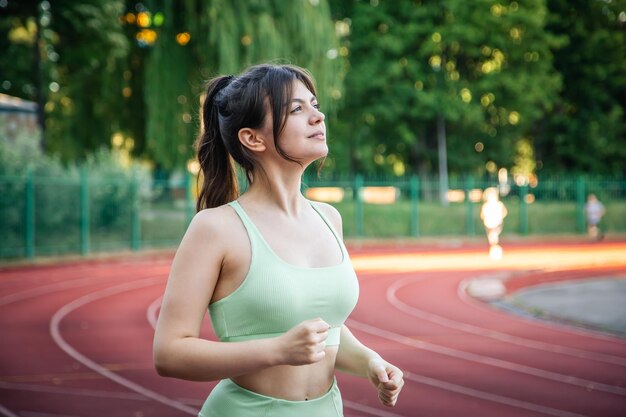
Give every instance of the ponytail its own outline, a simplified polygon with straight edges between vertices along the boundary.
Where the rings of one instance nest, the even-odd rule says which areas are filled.
[[[199,194],[196,207],[197,211],[207,208],[217,207],[232,201],[239,196],[239,188],[233,158],[229,155],[220,131],[219,120],[219,102],[218,97],[223,90],[232,80],[234,76],[222,76],[213,79],[208,83],[207,92],[202,110],[203,130],[200,135],[197,144],[197,155],[204,178]]]

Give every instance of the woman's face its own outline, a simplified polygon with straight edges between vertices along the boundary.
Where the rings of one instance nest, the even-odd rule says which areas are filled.
[[[326,141],[325,115],[320,111],[317,99],[301,81],[294,81],[291,102],[286,104],[286,121],[278,142],[281,148],[287,156],[300,162],[305,166],[327,155],[329,150]],[[271,132],[271,115],[267,115],[270,122],[266,124]]]

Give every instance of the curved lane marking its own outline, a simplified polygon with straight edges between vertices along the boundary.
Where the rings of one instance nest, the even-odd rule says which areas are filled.
[[[418,340],[396,333],[350,319],[349,318],[350,325],[362,331],[399,343],[416,348],[441,354],[459,359],[508,370],[562,383],[581,387],[586,389],[591,386],[595,389],[622,396],[626,396],[626,389],[621,387],[609,385],[571,376],[561,374],[490,357],[478,354],[471,353]]]
[[[149,400],[145,396],[135,393],[108,391],[97,390],[81,388],[71,388],[45,385],[41,385],[22,383],[9,383],[0,381],[0,388],[8,390],[23,391],[35,392],[53,394],[65,395],[84,396],[102,398],[113,399],[134,400],[145,401]]]
[[[511,406],[548,415],[560,417],[586,417],[586,416],[536,404],[500,395],[482,391],[467,387],[415,374],[408,372],[403,376],[407,379],[419,383],[432,386],[464,395],[502,404],[507,406]]]
[[[593,352],[578,349],[556,344],[548,343],[516,336],[454,320],[419,309],[403,302],[396,295],[400,289],[409,285],[425,280],[427,277],[408,277],[403,279],[396,281],[387,289],[386,298],[391,305],[409,315],[446,327],[472,334],[489,338],[529,348],[567,355],[585,359],[603,362],[622,366],[626,366],[626,358],[617,357],[612,355]]]
[[[72,388],[42,385],[18,383],[8,383],[0,381],[0,388],[10,390],[36,392],[52,394],[102,398],[111,399],[133,400],[140,401],[151,401],[144,396],[134,392],[128,392],[106,391],[81,388]],[[201,407],[204,402],[198,399],[182,398],[178,398],[178,401],[193,406]]]
[[[191,415],[197,415],[197,410],[186,405],[180,402],[164,396],[154,391],[148,389],[109,370],[80,353],[64,340],[60,332],[60,324],[64,317],[76,309],[97,300],[121,293],[162,283],[163,277],[153,277],[111,287],[91,293],[74,300],[60,308],[53,316],[50,323],[50,332],[53,339],[58,346],[68,355],[89,368],[112,381],[144,396],[167,406],[181,411]]]
[[[77,288],[91,284],[98,278],[88,277],[76,279],[75,280],[59,282],[14,293],[4,296],[0,298],[0,307],[16,302],[23,301],[28,299],[71,288]]]
[[[586,416],[565,411],[500,395],[474,389],[432,378],[423,376],[407,371],[404,376],[408,380],[464,395],[497,403],[516,408],[537,412],[548,415],[559,417],[586,417]],[[420,348],[411,342],[418,343],[415,340],[372,326],[349,319],[349,323],[350,327],[394,342]]]
[[[158,317],[158,312],[160,308],[162,302],[163,296],[160,296],[149,305],[146,313],[148,321],[153,330],[155,330]]]
[[[5,407],[0,404],[0,413],[5,416],[8,417],[20,417],[19,415],[12,412],[12,411]]]

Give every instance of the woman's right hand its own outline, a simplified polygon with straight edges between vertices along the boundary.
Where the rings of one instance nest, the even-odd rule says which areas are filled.
[[[330,326],[320,318],[304,321],[294,327],[284,334],[276,338],[281,353],[282,363],[288,365],[306,365],[321,361],[325,356],[325,344]]]

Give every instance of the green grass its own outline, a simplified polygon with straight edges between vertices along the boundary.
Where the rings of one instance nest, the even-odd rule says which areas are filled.
[[[470,236],[483,234],[483,227],[480,217],[480,204],[476,203],[469,206],[463,203],[453,203],[446,207],[434,202],[420,203],[418,207],[419,229],[419,236]],[[392,205],[383,205],[365,204],[363,212],[363,237],[411,237],[411,203],[407,201],[400,201]],[[528,235],[563,234],[578,234],[576,206],[575,202],[537,202],[528,205]],[[607,205],[607,213],[601,225],[607,233],[622,233],[626,231],[626,202],[613,202]],[[358,220],[355,216],[356,206],[352,201],[333,204],[343,216],[344,236],[353,237],[357,235]],[[506,201],[508,214],[504,221],[503,234],[521,234],[520,205],[518,201]],[[468,224],[468,214],[473,220]]]
[[[449,236],[453,237],[484,236],[483,226],[479,217],[480,203],[469,206],[463,203],[454,203],[445,208],[436,202],[419,202],[419,237]],[[141,209],[140,248],[177,247],[186,228],[185,207],[181,204],[146,204]],[[410,201],[403,200],[391,205],[363,204],[363,238],[400,238],[412,236],[411,217],[412,209]],[[575,202],[536,202],[528,206],[528,235],[578,235],[576,206]],[[45,256],[81,253],[80,230],[78,221],[60,228],[47,228],[45,233],[35,231],[36,256]],[[130,216],[125,214],[121,220],[116,222],[114,227],[102,228],[92,227],[90,231],[90,252],[128,251],[131,247],[131,225]],[[602,224],[606,234],[626,232],[626,202],[614,201],[606,204],[607,212]],[[23,227],[16,227],[0,242],[0,259],[19,258],[24,256]],[[356,216],[356,205],[350,200],[335,205],[343,217],[344,235],[347,239],[357,237],[358,220]],[[504,224],[503,235],[520,235],[520,206],[518,200],[505,201],[508,211]],[[468,213],[472,215],[468,226]]]

